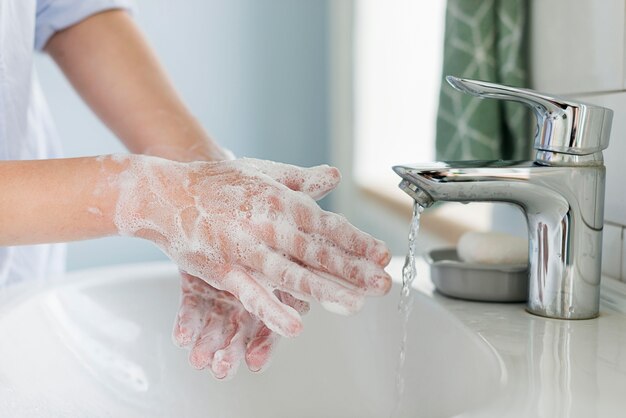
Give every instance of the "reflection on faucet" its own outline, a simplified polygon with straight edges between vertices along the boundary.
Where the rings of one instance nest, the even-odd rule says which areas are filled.
[[[598,353],[598,330],[597,323],[592,323],[588,326],[570,322],[534,319],[529,322],[528,359],[529,385],[531,389],[529,405],[534,405],[535,410],[528,412],[529,416],[559,418],[599,416],[596,404],[598,388],[597,368],[596,364]],[[573,393],[579,394],[573,397]]]
[[[436,201],[451,201],[462,202],[485,201],[513,203],[522,210],[527,220],[529,237],[529,287],[528,310],[537,315],[565,319],[588,319],[598,316],[604,200],[605,171],[602,150],[607,147],[612,116],[611,110],[542,95],[532,91],[449,77],[448,81],[456,88],[474,95],[519,101],[531,105],[537,116],[538,125],[535,139],[536,157],[535,161],[479,161],[441,162],[393,167],[394,171],[402,177],[401,188],[421,205],[428,207]]]

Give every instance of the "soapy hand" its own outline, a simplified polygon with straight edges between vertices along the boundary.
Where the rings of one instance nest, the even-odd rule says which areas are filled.
[[[384,244],[351,226],[343,217],[321,210],[311,196],[321,196],[336,186],[339,180],[337,169],[324,166],[307,169],[264,161],[247,159],[209,163],[179,163],[147,157],[133,157],[128,162],[128,167],[120,177],[120,192],[115,221],[121,234],[143,237],[154,241],[187,273],[201,278],[215,288],[229,292],[240,301],[246,310],[258,318],[271,330],[285,336],[296,336],[302,329],[300,313],[277,296],[277,290],[305,300],[316,300],[327,308],[337,312],[352,313],[361,307],[364,295],[382,295],[390,288],[390,279],[383,269],[391,257]]]
[[[269,362],[275,345],[279,339],[279,335],[268,329],[259,319],[245,311],[240,302],[227,292],[216,289],[200,279],[181,272],[182,297],[180,306],[173,330],[173,340],[182,348],[190,348],[189,360],[192,366],[198,369],[207,369],[218,379],[229,378],[235,375],[241,362],[244,358],[249,369],[254,372],[262,371]],[[286,293],[278,291],[277,298],[303,314],[309,310],[309,303],[299,300]],[[334,188],[337,184],[329,183],[327,188],[314,190],[307,187],[300,191],[311,194],[311,198],[320,199]],[[298,188],[298,183],[291,185]]]
[[[182,295],[181,304],[174,327],[173,336],[175,342],[181,347],[190,347],[189,361],[197,369],[208,369],[216,378],[220,379],[232,377],[237,371],[241,360],[244,359],[249,369],[254,372],[261,371],[268,363],[274,346],[280,336],[270,330],[257,318],[247,312],[236,298],[227,292],[218,290],[198,278],[181,272]],[[277,298],[282,302],[292,307],[301,314],[307,313],[310,304],[299,300],[286,293],[278,291]]]

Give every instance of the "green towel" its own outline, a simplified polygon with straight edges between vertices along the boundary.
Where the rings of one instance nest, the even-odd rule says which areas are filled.
[[[521,87],[528,87],[527,28],[529,0],[448,0],[445,26],[443,76],[450,75]],[[522,104],[490,99],[482,100],[456,91],[442,79],[437,121],[436,149],[438,159],[453,160],[528,159],[533,139],[530,135],[530,111]]]

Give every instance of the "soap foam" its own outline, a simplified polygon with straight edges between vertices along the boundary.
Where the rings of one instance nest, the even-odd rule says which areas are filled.
[[[245,159],[215,163],[200,162],[182,163],[146,156],[113,156],[112,161],[125,165],[126,169],[114,179],[119,191],[114,220],[120,235],[143,237],[152,240],[184,271],[201,278],[216,288],[234,294],[247,310],[262,319],[270,329],[283,335],[293,336],[302,329],[301,317],[296,310],[278,300],[273,293],[275,289],[291,292],[302,298],[313,298],[334,311],[355,312],[362,304],[362,296],[350,289],[351,285],[336,278],[330,280],[317,272],[307,271],[309,277],[305,279],[296,267],[301,262],[321,270],[328,270],[357,286],[378,294],[386,290],[388,279],[382,267],[364,258],[381,244],[350,225],[342,216],[320,211],[312,197],[306,194],[289,192],[284,184],[276,181],[272,177],[299,184],[311,192],[318,185],[321,191],[335,186],[338,178],[332,168],[322,167],[305,170],[273,163]],[[294,234],[303,234],[312,237],[306,244],[301,259],[295,263],[279,249],[289,250]],[[271,225],[275,234],[274,238],[261,237],[261,231],[272,231],[266,225]],[[363,255],[347,254],[345,249],[354,247]],[[328,231],[325,236],[315,235],[319,229]],[[289,274],[289,280],[280,282]]]

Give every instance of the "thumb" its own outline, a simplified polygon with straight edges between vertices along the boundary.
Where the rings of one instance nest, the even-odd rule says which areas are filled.
[[[299,191],[304,193],[316,200],[321,199],[337,187],[341,179],[341,174],[337,168],[326,165],[322,165],[306,168],[264,160],[252,159],[244,159],[247,164],[265,174],[294,191]]]

